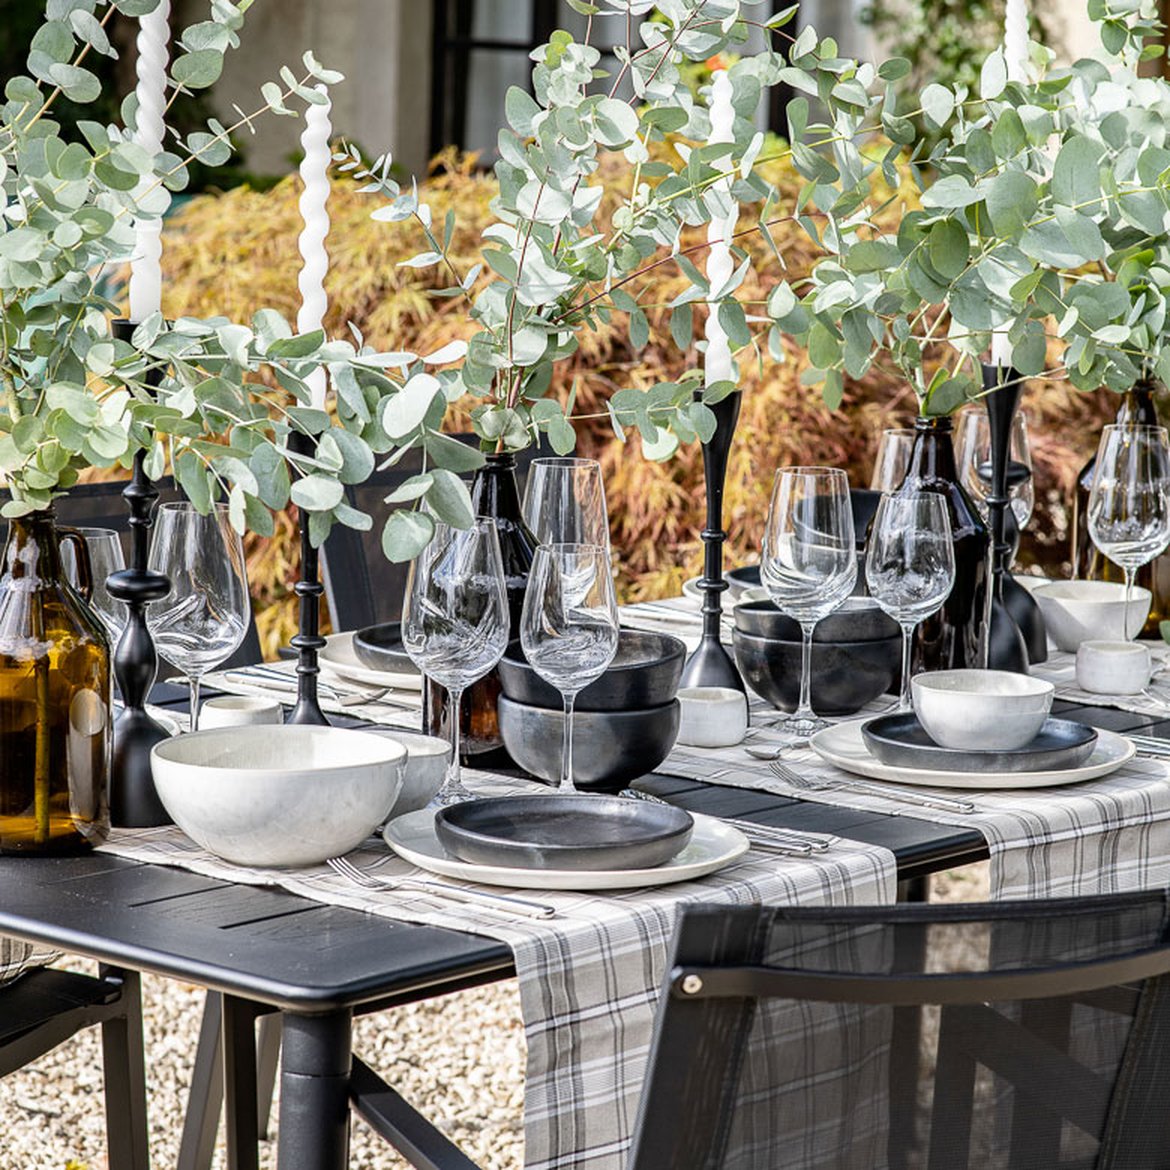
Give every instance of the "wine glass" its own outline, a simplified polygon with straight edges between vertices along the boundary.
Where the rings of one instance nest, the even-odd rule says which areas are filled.
[[[1087,507],[1088,532],[1099,551],[1123,569],[1126,587],[1126,630],[1128,634],[1130,604],[1136,569],[1157,557],[1170,543],[1170,442],[1166,428],[1152,425],[1112,424],[1103,428],[1098,450],[1096,469]]]
[[[599,677],[611,663],[617,651],[619,634],[618,613],[607,546],[598,545],[559,543],[538,546],[531,569],[521,619],[521,645],[534,672],[561,692],[564,706],[562,764],[559,793],[574,794],[572,745],[575,698],[579,691]]]
[[[801,739],[828,725],[814,714],[810,700],[812,635],[817,622],[834,610],[849,596],[856,581],[858,567],[848,481],[844,470],[821,467],[794,467],[777,470],[763,541],[760,579],[777,607],[801,625],[803,643],[800,697],[797,709],[783,724]]]
[[[604,485],[599,462],[591,459],[569,458],[540,458],[532,461],[527,477],[522,511],[525,522],[539,544],[561,543],[610,546],[610,538]]]
[[[125,603],[110,596],[106,588],[106,580],[113,573],[126,569],[124,553],[119,534],[113,529],[90,527],[77,528],[85,540],[91,564],[92,588],[89,603],[105,625],[112,646],[116,646],[128,619]],[[74,544],[64,541],[60,546],[63,571],[75,588],[79,585]]]
[[[903,496],[883,495],[875,515],[866,552],[865,575],[869,593],[883,611],[899,623],[903,637],[901,693],[897,710],[911,711],[911,648],[913,632],[918,623],[938,610],[948,597],[955,580],[955,560],[946,498],[933,492]]]
[[[465,531],[437,522],[431,542],[412,562],[407,580],[401,627],[403,645],[418,669],[448,690],[450,699],[452,752],[446,778],[431,805],[451,805],[474,798],[461,782],[459,709],[464,689],[496,666],[507,647],[510,623],[502,558],[494,520],[479,518]]]
[[[168,597],[149,605],[146,618],[158,652],[188,678],[191,730],[198,729],[199,687],[203,675],[229,657],[243,641],[252,618],[242,538],[231,526],[226,505],[214,504],[209,512],[201,513],[188,502],[162,504],[155,516],[148,568],[168,576],[172,587]]]
[[[990,426],[985,411],[973,408],[960,414],[956,439],[956,447],[960,478],[984,519],[988,517],[988,499],[991,488]],[[1020,531],[1026,526],[1034,510],[1035,490],[1032,474],[1019,478],[1023,470],[1031,472],[1033,465],[1028,437],[1026,415],[1018,411],[1013,417],[1009,449],[1009,492],[1013,514]]]
[[[906,474],[915,438],[915,430],[906,428],[883,429],[880,436],[870,483],[871,491],[892,492],[902,485]]]

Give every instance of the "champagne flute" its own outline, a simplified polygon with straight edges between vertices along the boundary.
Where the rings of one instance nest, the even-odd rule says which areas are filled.
[[[1103,428],[1098,450],[1095,475],[1087,507],[1088,532],[1097,548],[1123,570],[1126,588],[1124,635],[1128,636],[1130,603],[1136,570],[1159,555],[1170,543],[1170,442],[1166,428],[1152,425],[1112,424]]]
[[[610,546],[610,539],[605,492],[600,463],[596,460],[576,458],[539,458],[532,461],[526,480],[523,508],[524,521],[541,545],[559,543]]]
[[[403,646],[420,671],[450,691],[452,753],[444,784],[431,803],[437,807],[474,799],[461,781],[459,712],[463,690],[497,665],[508,644],[509,616],[502,558],[494,520],[479,518],[465,531],[437,522],[432,540],[412,563],[408,574],[401,626]]]
[[[955,561],[946,498],[933,492],[905,496],[884,495],[878,505],[867,548],[865,570],[867,589],[882,610],[899,623],[903,637],[901,693],[897,710],[911,711],[911,648],[913,633],[918,623],[938,610],[948,597],[955,580]]]
[[[834,611],[852,592],[858,569],[848,481],[844,470],[821,467],[793,467],[777,470],[763,541],[760,579],[777,607],[800,624],[802,632],[802,668],[799,707],[784,723],[784,727],[803,739],[828,725],[814,714],[810,700],[812,635],[818,620]]]
[[[971,409],[960,414],[955,443],[960,477],[984,519],[988,517],[988,498],[990,494],[990,428],[986,412],[981,409]],[[1013,416],[1009,450],[1009,493],[1016,524],[1020,531],[1026,526],[1034,511],[1035,489],[1032,474],[1019,478],[1023,469],[1031,472],[1033,465],[1028,437],[1026,416],[1022,411]]]
[[[909,466],[910,457],[917,433],[911,428],[892,428],[881,431],[870,483],[871,491],[892,492],[901,486]]]
[[[619,632],[618,613],[610,565],[609,549],[601,545],[559,543],[539,546],[532,565],[521,618],[521,644],[527,660],[537,674],[561,692],[564,708],[560,794],[574,794],[572,743],[575,695],[605,672],[617,652]]]
[[[230,524],[226,505],[216,504],[205,514],[187,502],[162,504],[155,517],[148,567],[167,576],[172,584],[169,596],[148,606],[147,621],[158,652],[187,678],[189,689],[191,731],[198,729],[200,681],[203,675],[229,657],[244,640],[252,617],[242,539]]]

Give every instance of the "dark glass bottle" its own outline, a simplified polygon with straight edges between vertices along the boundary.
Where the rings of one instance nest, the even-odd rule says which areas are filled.
[[[917,629],[913,658],[913,671],[983,667],[988,609],[989,533],[976,507],[958,477],[952,439],[951,418],[919,418],[915,420],[915,438],[904,479],[896,494],[908,494],[929,491],[940,493],[947,500],[953,540],[956,574],[953,589],[940,611],[923,621]]]
[[[78,564],[84,592],[88,592],[89,560],[81,534],[56,528],[51,510],[12,519],[0,569],[0,853],[57,854],[87,851],[107,838],[110,823],[108,793],[112,737],[110,649],[103,624],[63,574],[58,541],[69,539],[78,544]]]
[[[1071,563],[1074,578],[1123,582],[1124,575],[1121,569],[1097,550],[1088,531],[1087,508],[1096,468],[1095,453],[1085,465],[1077,477],[1073,502]],[[1160,636],[1159,623],[1170,618],[1170,551],[1139,568],[1136,575],[1136,583],[1150,590],[1152,595],[1150,614],[1139,637],[1156,638]],[[1123,395],[1114,421],[1119,424],[1160,425],[1154,396],[1160,385],[1152,379],[1141,379]]]
[[[525,592],[537,542],[523,520],[515,472],[516,460],[512,453],[488,455],[484,466],[476,472],[470,489],[474,514],[495,520],[501,550],[510,615],[510,640],[518,640]],[[509,762],[499,730],[497,704],[501,689],[498,671],[494,669],[464,691],[460,708],[461,760],[469,766],[491,766]],[[423,693],[423,729],[430,734],[450,739],[449,700],[446,689],[429,679],[425,679]]]

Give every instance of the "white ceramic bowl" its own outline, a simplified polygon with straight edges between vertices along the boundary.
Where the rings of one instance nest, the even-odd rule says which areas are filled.
[[[406,750],[407,756],[402,787],[387,820],[424,807],[439,790],[445,776],[452,746],[448,740],[417,732],[403,731],[393,728],[371,728],[368,732],[401,744]]]
[[[1015,672],[986,670],[950,670],[919,674],[911,680],[914,711],[927,734],[940,746],[957,750],[980,751],[986,750],[1009,751],[1023,747],[1037,735],[1048,716],[1054,693],[1053,683]]]
[[[748,700],[743,692],[729,688],[700,686],[680,689],[676,696],[680,705],[680,722],[677,743],[696,747],[715,747],[730,746],[740,743],[746,735],[748,724]]]
[[[390,739],[365,732],[330,727],[253,725],[199,731],[157,744],[151,754],[153,776],[162,803],[177,825],[201,847],[230,862],[259,867],[311,866],[356,847],[385,820],[400,793],[407,749]]]
[[[283,723],[283,708],[278,700],[252,696],[223,695],[208,699],[200,705],[199,726],[202,730],[232,726]]]
[[[1086,641],[1078,648],[1076,660],[1076,678],[1081,689],[1093,693],[1109,695],[1131,695],[1140,693],[1148,685],[1151,675],[1152,663],[1149,647],[1139,642]]]
[[[1135,638],[1141,630],[1149,613],[1151,597],[1149,590],[1139,586],[1134,587],[1127,619],[1125,621],[1125,586],[1119,583],[1100,581],[1077,580],[1050,582],[1037,587],[1031,592],[1041,611],[1049,636],[1059,650],[1075,653],[1082,642],[1093,640],[1123,641]]]

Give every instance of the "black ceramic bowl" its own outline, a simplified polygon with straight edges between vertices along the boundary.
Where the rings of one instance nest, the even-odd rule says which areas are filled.
[[[361,664],[372,670],[396,673],[417,672],[417,668],[405,650],[401,638],[401,623],[389,622],[363,628],[354,633],[352,642],[354,653]]]
[[[673,747],[679,730],[680,706],[676,699],[664,705],[640,710],[604,711],[576,711],[574,721],[574,779],[581,790],[616,793],[661,764]],[[559,703],[556,709],[527,705],[502,696],[498,701],[499,724],[505,747],[514,762],[532,776],[558,784],[561,771],[563,713]]]
[[[686,654],[686,646],[680,639],[668,634],[623,629],[620,633],[617,655],[605,673],[578,694],[574,707],[579,712],[623,711],[658,707],[668,704],[675,698]],[[562,698],[559,691],[539,677],[525,659],[519,641],[511,644],[499,664],[502,693],[509,699],[532,706],[561,710]]]
[[[817,623],[813,642],[834,643],[849,643],[896,637],[901,633],[898,624],[880,609],[872,599],[861,597],[846,598],[838,609]],[[734,621],[736,630],[755,636],[800,644],[801,627],[795,620],[782,614],[770,600],[743,603],[734,608]]]
[[[895,689],[900,671],[901,632],[891,637],[851,642],[814,642],[812,647],[811,700],[814,709],[819,715],[840,716],[852,714],[884,693]],[[802,647],[800,639],[789,641],[757,637],[737,629],[733,633],[733,644],[737,663],[745,682],[752,690],[774,706],[789,712],[795,710],[799,699]]]

